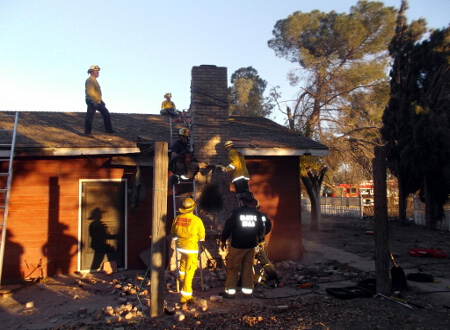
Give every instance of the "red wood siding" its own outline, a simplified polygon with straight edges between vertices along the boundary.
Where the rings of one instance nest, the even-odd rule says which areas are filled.
[[[5,257],[2,278],[4,282],[10,282],[30,276],[37,277],[41,271],[45,277],[60,273],[72,273],[77,270],[78,256],[78,221],[79,199],[79,179],[128,179],[128,189],[132,187],[134,169],[114,168],[106,166],[108,157],[98,158],[90,157],[88,158],[74,158],[34,160],[16,160],[14,164],[14,173],[9,208],[7,242],[5,246]],[[151,219],[151,204],[152,168],[146,166],[144,170],[144,182],[148,189],[146,200],[138,206],[133,215],[128,214],[128,268],[145,268],[144,264],[139,257],[139,253],[150,247]]]
[[[301,226],[300,184],[299,157],[266,157],[261,159],[246,159],[247,166],[250,174],[250,189],[262,207],[261,212],[266,213],[271,220],[273,225],[271,233],[267,237],[269,258],[273,261],[288,260],[297,260],[302,259],[303,255],[302,235]]]

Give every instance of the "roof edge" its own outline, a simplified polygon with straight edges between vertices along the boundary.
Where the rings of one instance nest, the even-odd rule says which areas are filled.
[[[239,149],[244,156],[301,156],[305,155],[316,156],[326,156],[329,154],[329,150],[324,148],[325,149],[313,149],[309,148],[303,149],[276,148],[244,148],[240,147]]]
[[[15,157],[22,156],[73,156],[94,155],[129,154],[136,153],[140,153],[140,149],[137,147],[129,147],[127,148],[44,148],[36,149],[32,148],[28,149],[24,148],[18,149],[15,150]]]

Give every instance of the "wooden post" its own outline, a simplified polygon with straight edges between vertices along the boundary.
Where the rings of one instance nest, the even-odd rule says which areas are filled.
[[[153,200],[152,223],[151,258],[151,298],[150,317],[162,317],[164,313],[164,294],[165,280],[164,275],[165,271],[164,267],[166,240],[165,226],[167,215],[167,196],[168,174],[168,144],[165,142],[155,142],[154,146],[153,177]]]
[[[388,233],[387,210],[387,204],[386,169],[386,164],[385,151],[383,147],[375,147],[375,157],[373,161],[374,196],[374,208],[375,222],[374,226],[375,238],[375,261],[376,287],[377,293],[387,294],[390,292],[389,273],[389,246]]]

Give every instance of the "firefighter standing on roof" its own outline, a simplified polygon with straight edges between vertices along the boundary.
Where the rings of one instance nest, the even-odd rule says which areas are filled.
[[[227,141],[224,145],[225,149],[229,152],[227,156],[230,163],[226,166],[221,167],[223,172],[232,172],[232,181],[235,187],[236,192],[239,197],[243,192],[249,191],[249,187],[248,182],[250,180],[244,157],[240,151],[234,147],[233,141]]]
[[[182,213],[174,219],[171,229],[171,234],[174,238],[177,251],[181,254],[179,269],[179,280],[182,284],[181,289],[181,296],[180,303],[188,303],[193,301],[192,293],[193,295],[192,283],[195,272],[197,268],[199,244],[198,241],[205,241],[205,230],[203,222],[200,218],[193,214],[196,204],[192,198],[186,198],[181,209],[180,207],[178,212]]]
[[[253,261],[255,257],[257,244],[263,239],[264,233],[264,226],[261,213],[256,210],[256,201],[251,192],[244,192],[240,198],[244,205],[234,210],[226,222],[221,237],[221,244],[222,252],[225,248],[227,239],[231,236],[231,242],[226,259],[226,270],[225,293],[222,295],[226,298],[234,298],[237,288],[239,271],[241,271],[242,287],[242,292],[247,297],[251,297],[253,290]]]
[[[104,103],[102,99],[102,93],[97,79],[99,76],[100,67],[97,65],[92,65],[87,72],[90,76],[85,83],[85,101],[87,105],[87,112],[85,118],[84,134],[89,137],[92,137],[91,131],[92,127],[93,119],[96,111],[99,111],[103,117],[105,129],[106,133],[116,133],[112,128],[112,126],[109,112]]]

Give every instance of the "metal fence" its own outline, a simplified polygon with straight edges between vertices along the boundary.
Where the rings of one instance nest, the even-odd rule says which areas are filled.
[[[321,197],[321,213],[324,215],[341,217],[348,218],[352,218],[361,219],[364,217],[363,208],[363,199],[358,197]],[[302,198],[302,205],[304,205],[307,211],[311,211],[311,207],[309,198]]]
[[[322,215],[346,218],[362,219],[366,217],[374,217],[374,206],[365,203],[363,198],[357,197],[321,197],[321,209]],[[409,199],[408,198],[407,217],[416,224],[421,225],[425,225],[425,204],[421,202],[419,198],[415,196]],[[445,231],[450,231],[450,201],[444,207],[444,216],[443,220],[437,223],[437,229]],[[388,217],[398,217],[398,202],[397,198],[388,197],[387,206],[388,204]],[[309,198],[302,198],[302,205],[307,211],[311,212],[311,207]]]

